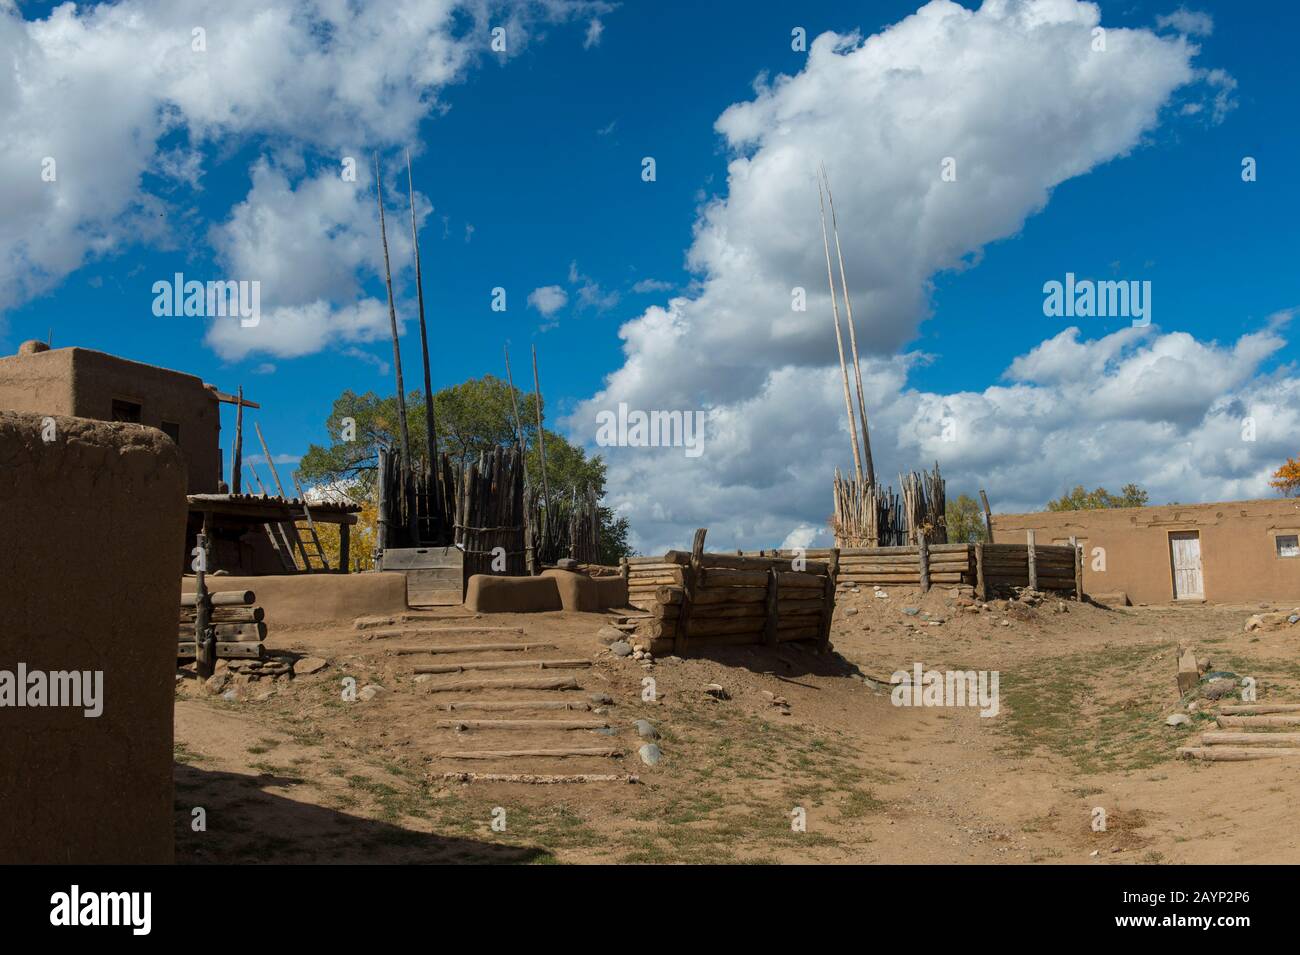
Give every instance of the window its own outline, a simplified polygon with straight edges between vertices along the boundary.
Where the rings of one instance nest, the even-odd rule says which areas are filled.
[[[172,439],[175,444],[179,445],[179,439],[180,427],[178,423],[163,421],[160,425],[160,429]]]
[[[139,403],[123,399],[113,398],[111,409],[111,420],[117,422],[141,423],[142,407]]]
[[[1275,540],[1276,550],[1278,558],[1300,558],[1300,535],[1276,535]]]

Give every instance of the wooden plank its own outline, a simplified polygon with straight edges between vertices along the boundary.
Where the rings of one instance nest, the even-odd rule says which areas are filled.
[[[602,719],[567,720],[525,719],[455,719],[435,721],[436,727],[445,729],[486,730],[510,730],[533,729],[567,731],[609,729],[609,723]]]
[[[230,659],[238,658],[261,659],[264,655],[264,649],[261,643],[247,643],[217,642],[215,646],[217,659],[225,658]],[[195,642],[177,642],[177,655],[178,659],[194,657]]]
[[[1300,712],[1300,704],[1274,704],[1253,703],[1249,704],[1241,704],[1225,705],[1220,708],[1220,712],[1224,714],[1263,714]]]
[[[265,639],[267,631],[265,623],[215,623],[211,627],[218,642],[244,643],[251,642],[261,642]],[[195,629],[193,625],[187,627],[182,623],[178,632],[178,640],[184,642],[193,642],[195,635]]]
[[[536,785],[575,784],[601,782],[639,783],[639,776],[628,774],[558,774],[447,772],[442,774],[443,781],[469,783],[476,782],[526,784]]]
[[[1258,745],[1300,744],[1300,732],[1251,732],[1207,731],[1202,734],[1201,741],[1203,745],[1223,745],[1227,744]]]
[[[466,661],[458,663],[417,665],[413,667],[414,674],[441,674],[489,670],[528,669],[578,669],[592,666],[592,661],[585,659],[569,659],[565,660],[552,660]]]
[[[1213,746],[1211,747],[1181,747],[1177,749],[1177,754],[1182,757],[1193,758],[1209,761],[1244,761],[1273,758],[1300,756],[1300,748],[1268,747],[1245,747]]]
[[[780,614],[778,571],[774,565],[767,572],[767,581],[764,626],[764,643],[775,648],[778,642],[777,632]]]
[[[974,546],[974,553],[976,569],[976,594],[979,600],[984,601],[988,600],[988,584],[985,574],[984,563],[985,557],[984,552],[985,544],[977,542]]]
[[[210,594],[213,607],[252,605],[255,601],[255,595],[253,591],[228,591]],[[183,593],[181,597],[180,606],[192,608],[196,606],[197,598],[196,593]]]
[[[588,711],[592,708],[590,703],[568,700],[532,700],[510,701],[477,701],[469,700],[444,704],[443,708],[450,712],[472,711],[479,712],[506,712],[518,710],[549,710]]]
[[[419,569],[463,569],[464,555],[462,551],[454,547],[390,548],[385,550],[382,558],[381,569],[386,571],[391,570],[401,571]]]
[[[389,652],[395,655],[412,655],[429,654],[434,655],[460,653],[491,652],[495,651],[510,652],[529,651],[541,649],[552,650],[558,649],[557,645],[548,643],[518,644],[490,643],[488,644],[443,645],[424,647],[400,647],[390,648]]]
[[[234,606],[215,606],[211,616],[212,622],[223,623],[262,622],[265,618],[264,608],[260,607]],[[196,617],[195,608],[181,607],[180,622],[193,625]]]
[[[512,689],[529,690],[580,690],[581,686],[576,679],[569,677],[543,677],[539,678],[514,677],[500,680],[460,680],[438,684],[426,684],[429,692],[464,692]]]
[[[1220,727],[1267,727],[1300,726],[1300,715],[1271,715],[1237,716],[1228,715],[1226,716],[1218,716],[1216,720]]]
[[[621,750],[605,747],[591,747],[585,748],[553,749],[531,749],[446,752],[438,754],[440,758],[451,759],[482,760],[517,758],[560,758],[583,757],[619,758],[623,755]]]

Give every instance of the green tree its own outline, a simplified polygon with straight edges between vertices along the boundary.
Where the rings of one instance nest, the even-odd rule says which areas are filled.
[[[974,543],[987,541],[987,530],[982,508],[979,502],[967,494],[961,494],[955,499],[950,498],[946,500],[945,517],[948,539],[952,543]]]
[[[335,401],[325,424],[332,443],[310,446],[298,465],[299,478],[311,483],[337,483],[350,485],[353,494],[363,499],[372,499],[379,446],[398,447],[399,421],[396,397],[345,390]],[[518,441],[510,386],[503,380],[487,374],[435,392],[434,405],[439,449],[462,465],[497,446],[517,447]],[[589,457],[584,449],[543,426],[546,458],[546,479],[553,497],[590,487],[604,495],[607,466],[599,455]],[[535,397],[515,389],[525,445],[525,464],[530,484],[541,486],[542,473]],[[628,554],[628,519],[616,517],[611,509],[601,508],[602,562],[611,563]],[[407,397],[408,432],[413,458],[423,457],[427,448],[423,391],[416,390]],[[349,429],[353,439],[344,440]]]
[[[1130,483],[1123,486],[1119,494],[1112,494],[1104,488],[1097,488],[1089,492],[1080,484],[1059,498],[1048,503],[1047,510],[1054,511],[1136,507],[1147,506],[1150,495],[1138,485]]]

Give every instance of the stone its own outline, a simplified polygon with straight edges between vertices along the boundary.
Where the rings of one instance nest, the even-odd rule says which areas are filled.
[[[1176,713],[1169,716],[1165,721],[1165,725],[1173,727],[1191,724],[1191,719],[1188,715],[1180,713]]]
[[[1300,614],[1290,614],[1287,619],[1288,624],[1293,625],[1300,623]]]
[[[857,608],[847,608],[845,611],[845,616],[855,616],[858,612]]]
[[[637,730],[638,734],[643,738],[651,740],[655,740],[659,739],[659,734],[655,727],[647,720],[643,719],[637,719],[633,724]]]
[[[568,571],[577,571],[579,566],[577,560],[570,558],[562,558],[556,561],[556,565],[557,569]]]
[[[613,705],[614,701],[612,697],[608,694],[599,692],[594,692],[589,694],[589,701],[596,705]]]
[[[632,653],[632,658],[639,661],[644,659],[645,656],[644,651],[634,649]]]
[[[236,702],[239,698],[237,690],[233,688],[222,693],[221,698],[227,702]]]
[[[620,639],[609,644],[609,649],[615,656],[622,657],[627,657],[633,653],[631,645],[624,640]]]
[[[1011,621],[1006,619],[999,620],[999,626],[1004,627],[1011,627]]]
[[[623,641],[626,635],[620,630],[611,626],[602,626],[597,633],[597,638],[604,644],[609,645],[618,641]]]
[[[293,672],[298,675],[309,675],[320,671],[328,665],[326,660],[319,657],[309,656],[298,659],[293,665]]]
[[[358,698],[364,701],[369,701],[374,699],[386,691],[380,684],[368,684],[359,691]]]
[[[903,613],[909,616],[917,616],[920,612],[919,608],[913,607],[903,607],[902,610]]]
[[[1234,692],[1236,685],[1235,680],[1224,678],[1217,678],[1208,681],[1201,688],[1201,695],[1208,699],[1217,700]]]
[[[211,693],[216,694],[223,692],[230,680],[230,676],[227,671],[222,673],[215,673],[204,681],[205,688]]]
[[[719,684],[712,683],[706,684],[703,688],[704,692],[715,699],[722,700],[729,700],[730,696],[726,690]]]
[[[660,748],[654,743],[648,743],[641,746],[638,751],[638,755],[644,764],[650,766],[654,766],[661,760],[662,756]]]

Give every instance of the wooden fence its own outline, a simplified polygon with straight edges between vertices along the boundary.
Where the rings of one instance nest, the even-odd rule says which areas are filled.
[[[861,548],[843,548],[727,554],[703,553],[703,532],[697,532],[697,546],[692,552],[670,551],[661,557],[626,557],[619,567],[628,581],[630,605],[649,612],[651,619],[636,631],[651,640],[651,652],[685,654],[691,645],[766,643],[772,645],[797,639],[827,643],[836,587],[868,585],[928,590],[933,586],[970,585],[981,600],[1014,593],[1015,588],[1067,593],[1082,599],[1081,551],[1075,546],[1035,546],[1032,538],[1025,544],[947,544]]]
[[[824,646],[828,641],[834,605],[834,568],[829,562],[768,556],[764,557],[703,553],[704,531],[698,531],[692,552],[669,551],[662,558],[628,558],[621,565],[630,585],[630,603],[650,612],[650,620],[639,625],[637,634],[649,640],[652,653],[685,655],[704,646],[762,643],[773,647],[785,641],[808,640]]]

